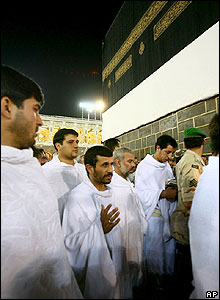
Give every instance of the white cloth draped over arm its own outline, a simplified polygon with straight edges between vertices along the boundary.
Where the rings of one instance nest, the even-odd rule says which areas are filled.
[[[148,221],[157,205],[160,208],[162,216],[164,220],[164,226],[163,233],[164,241],[168,241],[171,237],[170,230],[169,218],[172,213],[175,209],[176,205],[176,201],[171,203],[165,198],[160,198],[160,193],[164,190],[167,179],[173,178],[172,170],[168,163],[161,163],[155,160],[151,155],[147,155],[143,161],[139,164],[136,171],[135,184],[135,188],[136,192],[140,199],[144,210],[147,221]]]
[[[78,163],[74,159],[74,165],[68,164],[60,161],[57,154],[53,159],[42,166],[42,169],[48,181],[52,187],[58,199],[59,210],[61,221],[62,223],[62,219],[64,204],[66,199],[66,194],[82,182],[88,180],[88,177],[86,173],[85,166]]]
[[[170,217],[173,212],[175,209],[177,204],[175,200],[175,202],[170,202],[165,199],[165,198],[161,198],[163,199],[160,199],[159,205],[164,222],[163,232],[163,236],[164,242],[166,242],[170,240],[172,238],[170,230]]]
[[[156,206],[159,199],[160,195],[164,188],[158,186],[158,180],[153,173],[153,171],[150,167],[145,164],[144,159],[138,166],[136,171],[135,182],[135,190],[138,196],[141,201],[147,221],[149,220]]]
[[[128,266],[129,280],[129,286],[131,287],[139,285],[142,279],[143,273],[144,260],[143,255],[143,242],[144,234],[146,234],[147,228],[147,223],[143,209],[139,199],[136,194],[132,184],[129,179],[126,180],[114,172],[114,174],[110,185],[114,194],[115,204],[119,209],[120,213],[120,222],[117,226],[121,227],[122,240],[126,253],[126,258]]]
[[[111,299],[113,298],[116,281],[116,277],[115,270],[106,242],[100,219],[100,211],[97,211],[96,205],[94,204],[92,196],[88,192],[85,196],[83,189],[88,188],[82,183],[69,194],[64,210],[62,227],[64,232],[65,245],[67,250],[69,260],[76,276],[77,280],[85,298],[100,299]]]
[[[214,298],[219,300],[219,157],[210,156],[208,165],[204,167],[204,171],[199,180],[194,196],[190,213],[189,223],[190,241],[190,246],[192,261],[193,276],[195,289],[189,299],[203,299],[208,298],[206,293],[210,290],[210,294],[215,291],[218,293]]]
[[[63,240],[63,233],[60,224],[57,199],[46,179],[42,172],[42,168],[36,158],[34,158],[32,149],[26,149],[22,150],[7,146],[1,146],[1,168],[2,173],[1,190],[1,211],[2,215],[1,222],[1,299],[81,299],[82,296],[68,260]]]

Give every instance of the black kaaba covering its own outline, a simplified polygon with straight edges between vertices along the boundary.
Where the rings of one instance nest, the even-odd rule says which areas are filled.
[[[103,97],[108,109],[130,91],[164,64],[185,47],[192,42],[219,20],[219,1],[125,1],[105,37],[103,42],[102,57],[102,75]],[[160,88],[159,86],[154,88]]]

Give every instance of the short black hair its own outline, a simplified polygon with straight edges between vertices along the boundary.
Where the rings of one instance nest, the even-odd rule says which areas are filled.
[[[90,148],[86,151],[84,158],[84,163],[85,165],[88,164],[94,167],[94,169],[98,160],[97,157],[97,155],[105,157],[111,157],[113,156],[113,152],[107,147],[102,145],[98,145]]]
[[[66,128],[61,128],[63,129],[59,129],[55,134],[53,138],[53,144],[56,150],[57,150],[56,146],[55,145],[57,142],[61,144],[62,146],[63,142],[64,138],[65,140],[65,135],[71,134],[78,137],[78,131],[77,133],[74,129]]]
[[[115,147],[119,147],[120,146],[119,142],[120,144],[120,140],[116,138],[110,138],[103,142],[103,145],[107,147],[112,151],[114,151]]]
[[[45,153],[45,152],[43,148],[39,148],[34,146],[31,146],[31,147],[33,151],[33,156],[37,158],[39,158],[43,152],[44,155]]]
[[[156,142],[155,146],[155,151],[156,149],[156,147],[159,146],[160,146],[161,150],[165,148],[169,145],[170,145],[174,148],[177,148],[177,144],[176,140],[172,137],[168,135],[163,135],[159,137]]]
[[[23,74],[8,66],[2,65],[1,66],[1,100],[3,97],[7,97],[19,108],[23,106],[23,102],[27,99],[34,98],[43,106],[44,102],[44,96],[41,89],[37,83],[30,78]]]
[[[201,146],[204,140],[204,137],[187,137],[189,138],[184,138],[184,141],[186,149],[189,149],[199,147]]]

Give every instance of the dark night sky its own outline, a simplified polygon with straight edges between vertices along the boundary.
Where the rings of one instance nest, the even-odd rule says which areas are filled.
[[[15,1],[10,8],[4,8],[4,12],[1,17],[2,26],[1,35],[1,63],[11,66],[27,75],[35,80],[41,87],[45,96],[45,104],[41,111],[42,114],[55,115],[74,117],[81,117],[81,110],[79,107],[79,102],[85,100],[91,101],[102,98],[102,86],[101,82],[102,62],[102,41],[120,9],[124,1],[103,2],[97,1],[82,1],[80,2],[69,2],[60,6],[57,5],[58,2],[53,2],[53,6],[47,5],[40,5],[37,1],[38,9],[33,2],[30,7],[26,6],[21,7],[20,4],[14,5]]]

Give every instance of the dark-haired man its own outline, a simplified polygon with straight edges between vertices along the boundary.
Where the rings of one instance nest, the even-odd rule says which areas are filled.
[[[126,299],[128,294],[126,283],[128,283],[128,269],[125,250],[123,246],[121,228],[117,224],[121,221],[118,217],[119,213],[113,191],[109,185],[112,179],[113,173],[113,154],[111,150],[104,146],[93,146],[86,151],[84,161],[88,175],[89,180],[82,183],[70,192],[64,208],[63,221],[63,227],[65,244],[70,262],[75,273],[82,292],[85,298],[94,299]]]
[[[39,163],[33,156],[33,151],[30,147],[34,145],[38,129],[42,124],[39,111],[44,102],[44,98],[41,89],[34,81],[10,67],[1,66],[1,170],[2,174],[1,181],[1,299],[75,299],[82,298],[82,296],[69,263],[63,242],[63,235],[60,223],[57,199],[46,179]]]
[[[33,146],[31,147],[33,151],[33,156],[36,157],[42,167],[47,161],[48,163],[48,159],[45,152],[43,148],[39,148],[37,147]]]
[[[203,149],[206,135],[199,129],[194,127],[184,130],[184,142],[186,150],[183,156],[176,166],[176,171],[178,190],[178,203],[176,209],[172,215],[171,220],[171,231],[172,235],[176,240],[176,246],[177,250],[176,255],[176,271],[177,285],[183,289],[182,297],[189,297],[192,290],[191,280],[192,282],[192,270],[190,249],[189,240],[189,235],[188,222],[193,198],[201,174],[202,174],[205,164],[202,158]]]
[[[63,208],[65,200],[65,196],[68,192],[74,188],[84,180],[87,180],[87,177],[84,165],[80,164],[75,160],[78,155],[78,151],[79,145],[78,134],[75,130],[67,128],[62,128],[56,132],[53,138],[53,143],[58,155],[54,156],[53,159],[42,167],[44,173],[52,187],[57,196],[58,200],[61,223],[62,221]]]
[[[174,270],[175,252],[175,242],[170,233],[169,219],[176,206],[176,198],[177,192],[175,188],[171,187],[166,187],[167,180],[173,178],[173,173],[168,161],[173,155],[177,147],[177,144],[175,139],[168,135],[162,135],[157,140],[155,146],[155,151],[153,155],[148,154],[137,166],[135,182],[135,189],[142,203],[148,225],[144,243],[144,249],[146,258],[148,277],[148,283],[155,293],[166,287],[163,279],[173,274]]]
[[[111,138],[107,139],[106,141],[104,141],[103,145],[107,147],[108,147],[113,153],[115,149],[120,148],[120,140],[116,138]]]

